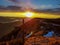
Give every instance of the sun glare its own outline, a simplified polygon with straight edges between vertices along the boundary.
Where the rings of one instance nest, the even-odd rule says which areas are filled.
[[[32,17],[33,15],[33,13],[31,12],[25,12],[26,17]]]

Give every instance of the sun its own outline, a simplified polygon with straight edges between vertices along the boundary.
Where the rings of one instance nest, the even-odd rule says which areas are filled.
[[[26,17],[32,17],[33,15],[33,13],[31,12],[25,12]]]

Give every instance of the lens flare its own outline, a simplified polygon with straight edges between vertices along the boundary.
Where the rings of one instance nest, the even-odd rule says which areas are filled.
[[[32,17],[33,15],[33,13],[31,12],[25,12],[26,17]]]
[[[27,11],[29,12],[0,12],[0,17],[10,17],[17,18],[15,17],[22,18],[27,18],[25,17],[32,18],[37,18],[50,19],[60,19],[60,14],[56,14],[55,16],[55,14],[47,13],[39,13],[31,12]]]

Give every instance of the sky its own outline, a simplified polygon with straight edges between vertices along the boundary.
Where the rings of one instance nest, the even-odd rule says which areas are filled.
[[[29,7],[29,6],[37,9],[46,9],[55,8],[59,8],[60,6],[60,5],[58,5],[60,2],[60,0],[14,0],[16,1],[10,0],[12,1],[8,0],[0,0],[0,5],[7,6],[11,5],[15,5],[22,6],[20,5],[24,6]]]

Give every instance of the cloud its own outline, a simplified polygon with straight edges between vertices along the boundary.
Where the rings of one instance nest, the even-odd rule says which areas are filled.
[[[50,4],[46,5],[36,5],[31,3],[30,0],[6,0],[9,1],[14,2],[15,5],[21,6],[27,8],[32,7],[33,8],[44,9],[48,9],[54,7]]]
[[[17,3],[20,3],[22,1],[20,0],[6,0],[9,1]]]
[[[42,9],[48,9],[53,7],[53,5],[40,5],[39,8]]]
[[[18,5],[26,6],[28,2],[27,0],[6,0],[12,2]]]
[[[28,1],[26,0],[7,0],[9,1],[17,3],[24,3]]]

